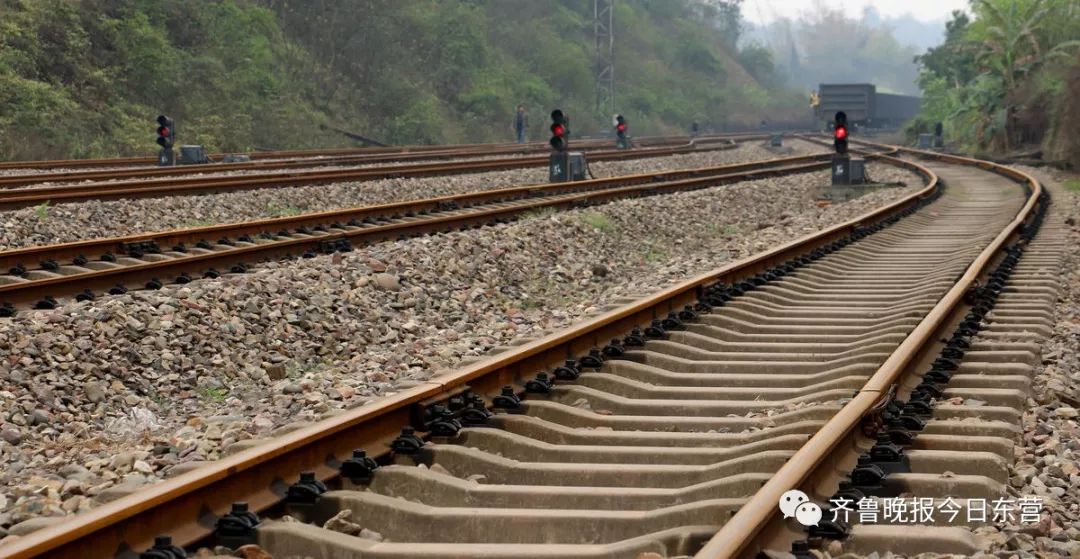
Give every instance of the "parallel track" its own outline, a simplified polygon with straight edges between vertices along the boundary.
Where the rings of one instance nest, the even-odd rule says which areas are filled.
[[[43,184],[70,183],[99,180],[144,179],[167,176],[200,175],[238,171],[258,171],[282,169],[308,169],[318,167],[387,164],[402,164],[412,162],[528,154],[547,153],[551,150],[545,143],[478,146],[460,148],[447,146],[442,149],[316,156],[252,160],[248,162],[128,168],[68,170],[44,173],[0,175],[0,189]],[[655,141],[642,140],[638,142],[639,147],[687,146],[688,140],[683,138],[670,139],[658,137]],[[586,150],[612,150],[610,141],[588,141],[575,143],[575,149]]]
[[[930,182],[924,190],[866,215],[612,309],[567,330],[505,350],[454,373],[271,440],[132,495],[0,548],[3,557],[110,557],[150,546],[154,535],[166,533],[185,546],[209,536],[209,522],[240,500],[259,513],[280,505],[286,487],[306,470],[335,488],[323,494],[310,480],[291,490],[290,514],[317,523],[344,509],[352,511],[352,521],[384,536],[381,542],[327,530],[314,524],[266,520],[248,532],[242,516],[233,516],[217,534],[229,546],[249,537],[276,557],[634,557],[645,551],[665,556],[734,557],[799,537],[778,519],[777,493],[799,486],[818,497],[851,460],[865,445],[860,432],[874,433],[890,394],[910,392],[903,373],[922,374],[942,346],[938,341],[973,311],[986,318],[985,296],[1003,285],[1001,274],[986,278],[1010,245],[1009,259],[1025,277],[1021,250],[1040,219],[1041,186],[1028,176],[983,163],[938,156],[944,162],[918,168]],[[990,410],[946,408],[932,417],[905,453],[912,469],[950,468],[954,476],[977,476],[992,460],[971,449],[998,448],[986,440],[969,441],[961,454],[948,449],[971,432],[958,418],[985,416],[1007,422],[1014,417],[994,407],[1018,404],[1012,394],[982,390]],[[924,476],[918,489],[952,493],[972,490],[937,476]],[[383,462],[380,468],[354,454],[361,447]],[[952,374],[962,390],[979,380]],[[426,431],[427,443],[415,437],[410,428]],[[970,291],[977,279],[991,290]],[[487,418],[487,404],[502,412]],[[1010,307],[999,310],[1007,325]],[[937,174],[948,180],[943,194]]]
[[[495,223],[543,208],[565,208],[596,204],[616,199],[704,188],[752,178],[808,171],[828,165],[826,155],[810,155],[698,169],[677,170],[566,183],[524,186],[272,219],[27,248],[0,252],[0,299],[0,316],[11,313],[14,305],[52,308],[56,297],[73,296],[88,298],[108,292],[187,281],[203,276],[235,271],[242,274],[247,264],[266,259],[350,250],[352,245]]]
[[[245,153],[252,161],[279,159],[311,159],[327,157],[376,156],[382,155],[391,156],[415,153],[428,153],[452,151],[460,153],[477,152],[506,148],[520,148],[520,144],[510,143],[490,144],[422,145],[383,147],[311,149],[307,150],[270,150]],[[138,156],[134,157],[24,161],[14,161],[0,162],[0,170],[37,169],[91,169],[97,167],[146,167],[156,165],[158,159],[153,156]],[[684,143],[689,139],[683,135],[670,137],[645,137],[638,140],[649,145],[659,145],[667,143]],[[594,140],[584,140],[574,143],[595,147],[601,145],[610,145],[612,141]],[[221,159],[229,153],[214,153],[209,155],[213,159]],[[544,143],[531,143],[526,145],[544,147]]]
[[[89,201],[189,195],[236,191],[394,178],[435,176],[516,169],[546,165],[550,159],[548,154],[533,156],[512,156],[490,159],[337,169],[319,169],[225,176],[175,176],[147,179],[130,179],[94,182],[57,186],[34,186],[18,188],[0,189],[0,209],[10,209],[47,204],[51,205]],[[732,149],[737,146],[732,139],[706,140],[702,146],[692,142],[672,147],[662,147],[627,150],[607,150],[590,153],[589,161],[609,161],[668,156],[710,150]]]

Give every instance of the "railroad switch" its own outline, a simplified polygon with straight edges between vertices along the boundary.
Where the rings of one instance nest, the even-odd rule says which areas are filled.
[[[154,546],[148,550],[140,553],[139,559],[185,559],[188,557],[184,549],[178,546],[173,545],[171,536],[166,535],[160,535],[155,537]]]
[[[260,520],[258,516],[250,510],[246,502],[238,502],[233,504],[229,513],[218,519],[215,525],[215,538],[220,545],[234,549],[238,548],[244,545],[256,543],[256,533]]]

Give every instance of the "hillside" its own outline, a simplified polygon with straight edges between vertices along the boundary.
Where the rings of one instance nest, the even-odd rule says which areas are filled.
[[[190,0],[182,3],[151,0],[0,0],[0,160],[129,155],[153,153],[153,119],[162,111],[176,119],[180,143],[201,143],[213,150],[239,151],[260,148],[295,148],[348,145],[348,139],[320,127],[330,125],[396,144],[508,140],[512,111],[519,102],[530,107],[531,137],[543,137],[547,110],[557,105],[572,114],[576,132],[599,131],[611,116],[593,114],[592,0],[473,1],[463,0]],[[738,25],[724,25],[716,2],[623,0],[616,5],[617,110],[627,116],[636,135],[685,131],[693,120],[722,126],[798,117],[803,100],[769,85],[773,72],[769,56],[735,49]]]

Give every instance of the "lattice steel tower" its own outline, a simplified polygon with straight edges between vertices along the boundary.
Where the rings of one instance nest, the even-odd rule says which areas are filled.
[[[613,14],[615,0],[594,0],[594,28],[596,52],[596,109],[600,114],[607,115],[614,114],[614,64],[613,49],[614,41]]]

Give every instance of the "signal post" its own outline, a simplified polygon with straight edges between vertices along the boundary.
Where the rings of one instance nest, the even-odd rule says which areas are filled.
[[[569,145],[569,119],[560,109],[554,109],[551,114],[552,123],[550,127],[552,136],[549,142],[552,148],[549,166],[549,182],[565,182],[579,180],[584,180],[586,172],[586,164],[584,154],[579,152],[572,153],[568,151]]]
[[[158,162],[159,166],[173,166],[177,163],[173,149],[176,133],[174,120],[165,115],[160,115],[157,119],[157,143],[162,148],[159,153]]]

